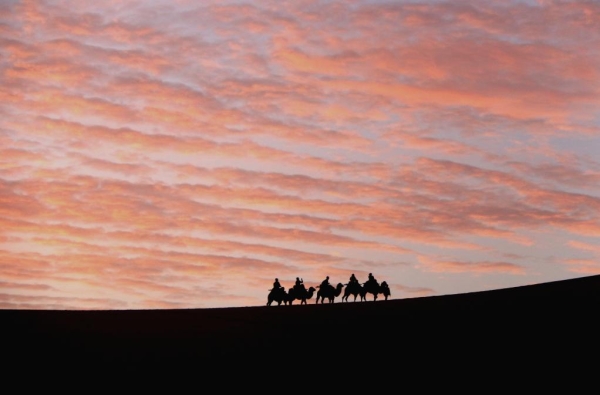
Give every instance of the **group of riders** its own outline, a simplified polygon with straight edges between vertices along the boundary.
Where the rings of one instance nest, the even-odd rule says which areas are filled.
[[[364,283],[365,288],[380,287],[388,288],[388,285],[386,281],[383,281],[380,285],[371,273],[369,273],[367,282]],[[356,277],[354,273],[350,276],[348,284],[346,284],[348,288],[360,288],[361,285]],[[303,279],[296,277],[295,285],[294,285],[293,289],[297,291],[306,291],[304,284]],[[284,289],[279,282],[278,278],[275,278],[273,285],[273,291],[284,290]],[[332,286],[329,282],[329,276],[326,277],[319,286],[322,290],[327,287]]]

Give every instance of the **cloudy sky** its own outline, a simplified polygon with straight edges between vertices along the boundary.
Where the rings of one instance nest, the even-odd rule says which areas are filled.
[[[481,291],[600,274],[600,4],[596,1],[193,1],[0,1],[0,309],[156,309],[264,306],[275,276],[288,289],[297,276],[314,287],[327,275],[332,283],[346,282],[352,272],[363,282],[370,272],[390,284],[393,299]]]

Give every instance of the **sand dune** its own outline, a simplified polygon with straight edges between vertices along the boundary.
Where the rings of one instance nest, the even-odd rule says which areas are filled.
[[[422,369],[434,371],[479,371],[485,366],[497,368],[506,360],[511,369],[545,365],[558,358],[561,364],[570,359],[572,364],[582,358],[581,351],[587,348],[591,352],[596,349],[600,333],[596,322],[600,304],[600,275],[513,288],[443,296],[342,303],[339,297],[334,304],[316,304],[313,298],[308,305],[175,310],[61,311],[1,310],[3,336],[9,346],[4,352],[4,358],[29,367],[72,369],[80,367],[109,367],[121,372],[145,372],[162,370],[207,372],[232,368],[263,369],[268,376],[275,371],[330,370],[343,379],[354,371],[391,379],[386,369],[398,369],[398,374],[413,374]]]

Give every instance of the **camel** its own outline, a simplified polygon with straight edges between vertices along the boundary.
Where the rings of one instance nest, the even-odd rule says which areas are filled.
[[[308,290],[303,286],[299,289],[294,288],[290,289],[288,293],[288,302],[291,306],[294,300],[300,300],[301,305],[303,304],[307,304],[307,299],[311,299],[316,289],[311,286]]]
[[[326,297],[330,303],[334,303],[334,298],[340,295],[342,290],[344,286],[342,283],[338,283],[335,289],[331,284],[324,288],[320,288],[317,294],[316,303],[318,304],[320,298],[323,304]]]
[[[381,285],[374,281],[373,283],[365,282],[363,288],[365,293],[364,297],[361,293],[361,301],[363,298],[366,302],[366,293],[372,293],[375,301],[377,300],[378,294],[383,294],[386,301],[391,294],[389,287],[386,281],[383,281]]]
[[[365,294],[365,299],[366,301],[366,296],[367,292],[372,294],[374,299],[372,300],[376,301],[379,293],[381,293],[380,288],[380,286],[378,282],[374,280],[374,281],[370,283],[369,281],[365,282],[363,286],[363,287]]]
[[[342,298],[343,303],[344,302],[348,301],[348,296],[353,295],[354,297],[354,301],[356,301],[357,296],[360,295],[361,297],[361,301],[365,300],[365,297],[366,293],[362,285],[358,283],[354,283],[356,284],[346,284],[346,286],[344,290],[344,294]]]
[[[291,305],[291,301],[289,301],[289,296],[284,287],[283,287],[279,289],[271,289],[268,295],[268,297],[267,306],[271,306],[272,302],[274,301],[278,303],[278,305],[284,304],[285,305],[289,302]]]

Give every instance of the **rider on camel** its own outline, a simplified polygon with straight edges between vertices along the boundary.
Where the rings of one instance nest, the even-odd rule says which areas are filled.
[[[281,288],[281,286],[279,282],[278,278],[275,278],[275,280],[273,284],[273,289],[271,290],[275,291],[279,291]]]
[[[301,279],[298,277],[296,277],[296,280],[294,288],[297,290],[304,290],[305,288],[303,283],[303,279]]]
[[[357,289],[355,288],[359,286],[359,283],[353,272],[353,274],[350,277],[349,281],[347,285],[350,289]]]
[[[322,289],[326,288],[330,285],[329,282],[329,276],[327,276],[326,279],[324,279],[320,285],[321,290]]]
[[[372,274],[373,273],[369,273],[368,277],[368,281],[364,284],[367,286],[377,286],[378,284],[376,280]]]

